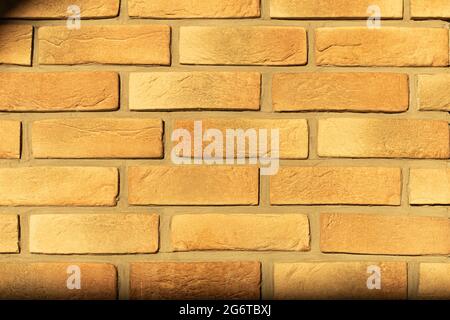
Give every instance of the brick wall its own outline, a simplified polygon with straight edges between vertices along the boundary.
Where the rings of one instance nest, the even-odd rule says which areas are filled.
[[[335,298],[450,298],[450,217],[449,117],[450,103],[449,38],[450,0],[235,0],[28,0],[5,12],[0,34],[0,298],[115,299],[238,298],[256,299]],[[192,130],[195,119],[222,132],[229,128],[280,128],[280,170],[275,176],[261,176],[257,165],[175,165],[171,159],[171,133],[178,128]],[[66,25],[67,7],[74,4],[81,8],[81,29],[69,30]],[[371,4],[381,8],[381,28],[368,29],[366,21]],[[370,266],[380,267],[381,289],[367,289]],[[81,289],[68,289],[67,280],[74,265],[81,271]]]

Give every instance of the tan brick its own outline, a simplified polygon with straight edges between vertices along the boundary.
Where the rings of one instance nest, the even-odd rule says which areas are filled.
[[[176,18],[247,18],[260,16],[260,0],[198,0],[194,1],[188,0],[158,0],[154,1],[134,0],[128,1],[128,12],[131,17],[160,18],[167,18],[171,19]]]
[[[226,130],[231,129],[235,130],[240,129],[246,131],[250,129],[256,130],[258,140],[258,130],[263,129],[267,130],[268,151],[272,150],[270,145],[271,137],[271,129],[279,129],[279,150],[280,158],[287,159],[304,159],[308,157],[308,146],[309,132],[307,121],[303,119],[248,119],[237,118],[233,119],[201,119],[203,133],[209,129],[216,129],[221,131],[224,138],[223,145],[226,146]],[[174,121],[174,129],[185,129],[189,131],[193,140],[194,134],[194,121],[201,121],[199,120],[184,119]],[[257,152],[251,152],[246,146],[245,156],[257,157],[259,150],[257,146]],[[197,157],[193,144],[192,145],[191,155]],[[237,156],[237,143],[235,138],[235,156]],[[203,150],[211,143],[205,142],[202,149]],[[224,158],[226,155],[227,149],[224,153]],[[248,146],[248,139],[245,140]]]
[[[132,110],[175,110],[184,109],[239,110],[259,110],[260,106],[260,97],[261,77],[260,73],[254,72],[154,72],[150,73],[130,73],[130,93],[129,108]]]
[[[59,119],[35,121],[32,126],[32,150],[34,158],[159,158],[163,157],[163,145],[162,140],[163,128],[162,119],[105,119],[100,118],[92,119]]]
[[[450,169],[442,168],[431,168],[427,169],[415,168],[410,168],[409,187],[409,200],[411,204],[416,205],[450,204]]]
[[[407,299],[407,264],[402,262],[314,262],[312,263],[276,263],[274,266],[274,295],[275,299]],[[373,266],[380,267],[381,277],[381,289],[368,289],[367,284],[368,279],[374,272],[367,268]]]
[[[419,110],[426,111],[450,111],[450,74],[432,74],[428,75],[418,75],[418,86],[417,101]]]
[[[99,254],[103,253],[118,254],[141,253],[152,253],[158,251],[158,233],[159,217],[155,214],[150,215],[146,214],[65,214],[49,214],[31,215],[30,220],[30,252],[35,253],[58,254]]]
[[[130,270],[130,298],[136,300],[150,299],[154,300],[159,299],[181,300],[190,299],[206,299],[210,300],[221,299],[250,299],[255,300],[260,298],[260,262],[149,262],[147,263],[132,263]]]
[[[404,74],[386,73],[282,73],[273,75],[272,90],[273,110],[278,111],[346,111],[369,112],[402,112],[408,110],[409,102],[408,76]]]
[[[273,250],[296,251],[308,251],[310,238],[308,216],[299,214],[260,214],[256,215],[246,214],[186,214],[174,216],[171,223],[171,230],[172,244],[175,251],[208,250],[257,250],[264,251]]]
[[[259,173],[257,167],[206,166],[152,166],[128,167],[128,202],[132,205],[257,205],[259,197]]]
[[[0,159],[19,159],[21,155],[21,121],[0,121]]]
[[[111,300],[117,298],[117,279],[116,270],[114,266],[110,264],[92,263],[81,263],[77,262],[67,263],[50,262],[48,263],[11,263],[0,263],[0,296],[4,299],[22,299],[57,300]],[[81,278],[81,289],[68,289],[67,284],[68,279],[74,272],[68,267],[75,266],[79,267]]]
[[[72,0],[27,0],[12,8],[12,10],[7,11],[1,16],[9,18],[23,18],[46,19],[60,19],[67,18],[70,14],[70,10],[68,13],[68,7],[72,5],[77,5],[81,10],[81,19],[94,18],[109,18],[117,16],[119,11],[119,0],[78,0],[75,2]]]
[[[344,66],[447,66],[449,62],[449,37],[448,30],[441,28],[414,28],[384,27],[377,29],[370,29],[366,27],[342,27],[338,28],[318,28],[315,35],[316,45],[316,63],[321,66],[331,65]]]
[[[119,106],[119,77],[117,73],[113,72],[76,72],[26,73],[4,72],[0,74],[0,111],[89,111],[116,110]]]
[[[7,214],[0,214],[0,253],[19,253],[19,221],[17,215]]]
[[[170,27],[162,25],[116,25],[100,26],[89,25],[77,30],[70,30],[65,26],[58,26],[40,27],[38,32],[39,36],[39,63],[46,65],[50,64],[63,65],[86,64],[96,63],[101,64],[113,64],[160,65],[170,65]]]
[[[345,214],[321,214],[321,235],[320,244],[322,252],[397,255],[435,255],[439,254],[448,255],[450,251],[450,222],[449,218],[417,216],[404,216],[357,214],[343,213]]]
[[[2,25],[0,31],[0,64],[9,64],[31,66],[32,44],[33,27],[29,25]]]
[[[450,3],[446,0],[411,0],[411,16],[414,18],[450,18]]]
[[[116,197],[118,193],[118,170],[114,168],[86,167],[20,167],[16,168],[0,168],[0,206],[114,206],[116,203]]]
[[[183,64],[196,64],[241,65],[304,65],[307,61],[307,53],[306,30],[300,27],[280,27],[258,26],[243,26],[239,27],[181,27],[180,32],[180,62]]]
[[[401,170],[397,168],[353,167],[286,167],[280,169],[277,175],[270,177],[270,203],[274,205],[299,204],[309,205],[326,204],[383,205],[400,205],[401,197]]]
[[[403,0],[379,0],[375,3],[371,0],[270,0],[270,16],[276,18],[338,18],[366,18],[369,16],[368,11],[369,6],[376,4],[381,9],[382,19],[397,18],[402,18],[403,14]]]
[[[448,123],[444,121],[405,119],[387,119],[336,118],[319,120],[318,139],[318,154],[322,157],[395,158],[432,158],[441,159],[449,157],[449,130]]]
[[[450,263],[420,263],[419,280],[418,293],[418,297],[422,299],[443,299],[447,300],[450,299]]]

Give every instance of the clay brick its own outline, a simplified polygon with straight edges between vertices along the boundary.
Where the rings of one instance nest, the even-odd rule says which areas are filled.
[[[163,157],[163,145],[162,141],[163,125],[161,119],[108,119],[97,118],[95,119],[59,119],[35,121],[32,126],[32,150],[34,158],[159,158]]]
[[[443,299],[447,300],[450,299],[450,263],[420,263],[418,294],[418,297],[422,299]]]
[[[2,299],[53,300],[112,300],[117,298],[117,279],[116,270],[114,266],[110,264],[92,263],[81,263],[77,262],[67,263],[48,262],[50,263],[0,263],[0,295]],[[80,289],[68,289],[67,282],[73,273],[70,266],[76,266],[80,267],[81,281]]]
[[[377,29],[370,29],[366,27],[341,27],[339,28],[318,28],[315,35],[316,45],[316,64],[322,66],[332,65],[339,66],[397,66],[401,67],[412,66],[447,66],[449,62],[449,37],[448,30],[441,28],[418,28],[384,27]]]
[[[155,253],[158,249],[158,231],[159,219],[158,215],[136,214],[48,214],[30,215],[30,252],[35,253],[58,254],[99,254],[103,253],[118,254],[141,253]]]
[[[114,110],[118,109],[119,105],[119,77],[117,73],[113,72],[76,72],[26,73],[4,72],[0,74],[0,111],[91,111]]]
[[[115,206],[118,192],[118,170],[114,168],[86,167],[38,167],[0,168],[0,206]]]
[[[33,27],[29,25],[2,25],[0,31],[0,64],[9,64],[31,66],[32,45]]]
[[[427,169],[415,168],[410,168],[409,187],[409,203],[415,205],[427,205],[444,204],[442,205],[450,204],[450,169],[442,168],[431,168]]]
[[[307,251],[310,249],[309,244],[310,239],[309,234],[309,223],[307,215],[295,214],[285,214],[281,215],[269,214],[264,215],[262,214],[255,215],[245,214],[187,214],[174,216],[171,223],[171,230],[172,244],[175,251],[208,250],[255,250],[264,251],[273,250],[296,251]]]
[[[424,111],[450,111],[450,74],[432,74],[428,75],[418,75],[418,84],[417,102],[419,110]]]
[[[318,133],[318,154],[322,157],[397,158],[422,158],[443,159],[449,157],[449,129],[447,121],[422,120],[410,119],[387,119],[336,118],[332,119],[320,119]]]
[[[0,253],[19,253],[19,221],[17,215],[7,214],[0,214]]]
[[[162,25],[119,25],[99,26],[89,25],[77,30],[70,30],[65,26],[58,26],[40,27],[38,32],[39,38],[39,63],[46,65],[52,64],[59,65],[92,64],[108,64],[165,65],[170,65],[170,27]]]
[[[19,159],[21,155],[21,121],[0,121],[0,159]]]
[[[210,300],[235,299],[248,299],[255,300],[260,298],[260,280],[261,274],[259,262],[149,262],[147,263],[132,263],[130,269],[130,298],[136,300],[150,299],[155,300],[159,299],[182,300],[194,300],[206,299]]]
[[[130,90],[130,97],[129,106],[130,110],[177,110],[184,109],[188,110],[199,109],[224,110],[259,110],[260,106],[260,97],[261,77],[260,73],[254,72],[154,72],[150,73],[131,73],[129,82]]]
[[[301,205],[335,204],[364,205],[400,205],[401,197],[401,170],[397,168],[353,167],[286,167],[280,169],[277,175],[270,177],[270,204],[275,205],[297,204]]]
[[[224,139],[224,147],[226,144],[226,129],[241,129],[245,131],[249,129],[255,129],[258,138],[258,129],[267,129],[268,151],[272,150],[270,145],[271,137],[271,129],[279,129],[279,154],[281,159],[304,159],[308,157],[309,131],[307,121],[303,119],[248,119],[237,118],[233,119],[202,119],[202,128],[203,132],[209,129],[216,129],[222,132]],[[195,120],[174,120],[174,129],[185,129],[189,131],[192,137],[194,137],[194,121],[200,121],[199,119]],[[257,157],[259,152],[253,153],[249,151],[247,146],[245,153],[246,157]],[[204,142],[202,151],[208,146],[210,142]],[[192,145],[191,155],[195,157],[194,148]],[[237,156],[237,143],[235,143],[235,156]],[[224,150],[224,157],[227,155]]]
[[[180,27],[180,62],[183,64],[189,64],[212,65],[214,64],[223,65],[304,65],[307,61],[307,53],[306,30],[300,27],[280,27],[258,26],[243,26],[239,27]]]
[[[154,1],[130,0],[128,3],[128,12],[130,17],[151,18],[166,18],[170,19],[177,18],[248,18],[260,16],[260,0],[199,0],[195,1],[185,0],[158,0]]]
[[[275,299],[393,299],[406,299],[407,295],[407,265],[403,262],[317,262],[312,263],[276,263],[274,266],[274,293]],[[381,276],[381,289],[368,289],[367,284],[368,279],[374,272],[367,269],[372,266],[376,266],[380,268]]]
[[[446,0],[411,0],[411,14],[412,18],[416,18],[420,19],[425,18],[450,18],[450,3]]]
[[[128,202],[132,205],[257,205],[259,200],[259,173],[257,167],[203,166],[190,166],[152,166],[128,167]]]
[[[270,0],[270,15],[274,18],[312,18],[316,19],[323,18],[366,18],[370,16],[367,11],[370,6],[375,4],[381,8],[382,19],[398,18],[402,18],[403,14],[403,0],[379,0],[375,3],[371,0]]]
[[[408,111],[409,100],[408,76],[404,74],[386,73],[282,73],[273,75],[272,92],[273,107],[274,111],[345,111],[368,112],[386,112],[391,113]]]
[[[450,252],[450,222],[449,218],[416,216],[372,215],[366,214],[321,214],[321,237],[320,244],[322,252],[394,255],[435,255],[442,254],[447,256]]]

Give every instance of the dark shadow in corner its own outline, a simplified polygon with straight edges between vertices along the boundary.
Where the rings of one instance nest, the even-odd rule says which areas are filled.
[[[8,19],[3,17],[7,16],[7,13],[10,11],[23,4],[24,3],[28,2],[30,0],[0,0],[0,19]]]

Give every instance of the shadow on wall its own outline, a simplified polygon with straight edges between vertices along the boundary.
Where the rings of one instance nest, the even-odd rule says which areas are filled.
[[[30,0],[3,0],[1,1],[0,2],[0,18],[4,16],[5,14],[14,9],[20,5],[29,1]]]

